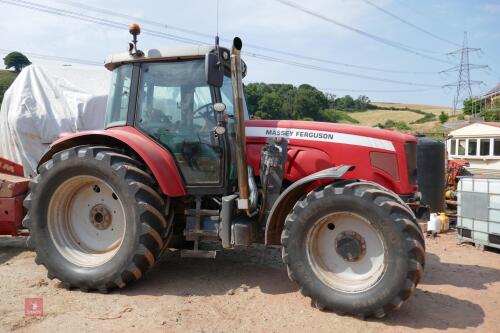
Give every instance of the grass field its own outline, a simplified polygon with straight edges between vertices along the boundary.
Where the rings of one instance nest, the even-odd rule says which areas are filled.
[[[412,129],[407,132],[413,133],[411,134],[422,133],[437,138],[442,136],[443,129],[438,120],[430,121],[420,124],[412,124],[410,123],[422,118],[422,115],[411,111],[399,110],[370,110],[363,112],[355,112],[348,114],[353,118],[359,121],[360,125],[369,126],[374,126],[380,123],[383,124],[388,120],[392,120],[396,122],[404,122]],[[406,108],[420,110],[427,113],[434,113],[437,118],[442,111],[450,115],[451,108],[440,106],[417,104],[389,103],[380,102],[372,102],[372,104],[382,107]]]
[[[361,125],[372,126],[376,125],[379,123],[384,124],[388,120],[392,120],[396,122],[403,121],[408,124],[422,117],[422,115],[409,111],[403,111],[381,110],[369,110],[371,111],[360,112],[356,112],[350,113],[351,117],[359,121]]]
[[[448,114],[451,110],[451,108],[450,107],[438,106],[431,105],[417,104],[409,104],[397,103],[375,102],[370,103],[378,106],[381,107],[385,107],[406,108],[415,109],[430,113],[433,113],[437,115],[437,116],[443,111]]]

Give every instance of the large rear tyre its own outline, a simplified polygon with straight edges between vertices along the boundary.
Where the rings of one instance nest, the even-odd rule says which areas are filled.
[[[116,287],[122,288],[128,283],[140,279],[155,263],[170,235],[171,219],[167,219],[169,206],[155,190],[156,184],[153,178],[146,172],[142,170],[142,164],[134,159],[108,147],[83,146],[62,151],[56,154],[39,168],[40,174],[34,178],[30,184],[30,192],[24,203],[28,211],[23,223],[30,231],[28,242],[36,251],[36,263],[46,266],[49,279],[58,278],[66,288],[77,287],[84,291],[97,290],[104,292]]]
[[[425,257],[424,240],[422,233],[415,222],[414,214],[391,193],[361,181],[344,185],[331,184],[308,193],[302,200],[298,201],[288,216],[282,233],[283,259],[287,267],[290,279],[298,284],[302,294],[311,298],[314,305],[321,309],[328,309],[339,313],[365,317],[369,316],[382,317],[389,311],[400,307],[402,303],[410,297],[422,277]]]

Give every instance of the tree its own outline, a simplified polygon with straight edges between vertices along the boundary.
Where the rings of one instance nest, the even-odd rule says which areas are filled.
[[[370,102],[370,100],[367,96],[361,95],[354,101],[354,109],[357,111],[365,111],[367,108]]]
[[[407,122],[402,121],[400,122],[396,122],[395,124],[395,128],[399,131],[408,131],[412,129],[405,123]]]
[[[325,93],[325,95],[328,100],[328,108],[332,109],[333,107],[334,109],[335,103],[336,95],[332,93]]]
[[[274,92],[270,92],[262,95],[261,99],[257,103],[257,110],[256,114],[265,115],[263,114],[271,115],[271,119],[278,119],[282,118],[281,112],[282,106],[282,100],[278,94]]]
[[[15,79],[17,75],[17,73],[9,71],[2,71],[4,70],[0,71],[0,104],[1,104],[3,100],[4,94],[13,82]]]
[[[335,108],[341,110],[353,110],[355,106],[355,104],[354,100],[350,95],[346,95],[346,96],[339,98],[335,100]]]
[[[294,103],[295,107],[292,116],[296,119],[302,119],[306,117],[316,119],[319,117],[319,111],[328,107],[328,100],[324,94],[320,91],[313,87],[309,85],[303,84],[298,87],[296,91],[294,99]]]
[[[485,121],[494,122],[499,122],[500,120],[500,99],[496,99],[490,108],[484,111],[480,114],[484,117]]]
[[[381,127],[382,128],[394,128],[399,131],[407,131],[412,129],[403,121],[396,122],[390,119],[391,120],[387,120]]]
[[[443,124],[447,122],[449,118],[449,117],[443,110],[439,116],[439,120],[441,124]]]
[[[472,114],[473,106],[473,102],[471,98],[467,98],[469,99],[465,99],[463,103],[463,113],[467,115],[471,115]]]
[[[29,60],[26,56],[19,52],[10,52],[4,59],[4,64],[6,65],[6,69],[14,68],[15,72],[19,72],[25,67],[31,64]]]
[[[325,93],[310,85],[304,84],[297,87],[290,84],[279,84],[251,83],[244,86],[244,90],[248,109],[250,115],[264,119],[312,119],[318,121],[336,122],[343,121],[354,123],[357,121],[349,116],[343,111],[363,111],[371,106],[369,98],[365,96],[360,96],[356,99],[348,95],[337,99],[334,94]]]

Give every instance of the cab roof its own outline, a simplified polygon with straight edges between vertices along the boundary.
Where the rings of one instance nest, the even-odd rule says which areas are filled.
[[[142,62],[151,61],[175,59],[190,59],[203,57],[215,49],[215,45],[200,45],[196,46],[184,46],[165,48],[144,50],[144,56],[142,57],[133,56],[126,52],[111,55],[106,58],[105,62],[105,66],[108,70],[112,70],[124,63]],[[221,49],[227,49],[221,47]]]

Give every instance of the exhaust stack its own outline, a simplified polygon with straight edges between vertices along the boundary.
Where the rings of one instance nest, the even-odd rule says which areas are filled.
[[[246,141],[244,120],[244,111],[242,75],[241,54],[242,42],[240,38],[234,37],[231,55],[231,71],[232,83],[233,101],[235,121],[236,143],[236,154],[238,181],[239,192],[238,209],[250,211],[249,194],[248,167],[246,156]]]

